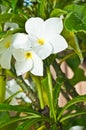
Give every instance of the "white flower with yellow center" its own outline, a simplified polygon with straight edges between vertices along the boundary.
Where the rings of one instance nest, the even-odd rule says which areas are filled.
[[[66,40],[59,34],[62,32],[63,28],[63,24],[61,16],[60,18],[50,18],[44,21],[44,20],[38,17],[33,18],[35,17],[28,19],[25,24],[25,27],[26,31],[29,35],[30,41],[32,45],[32,47],[36,53],[40,56],[40,58],[44,59],[48,57],[50,54],[54,54],[63,50],[67,48],[68,46]]]
[[[24,45],[24,42],[26,45],[25,47],[28,48],[30,48],[30,46],[31,45],[27,44],[26,43],[28,43],[28,35],[23,33],[15,33],[17,34],[6,36],[8,37],[3,38],[0,42],[0,64],[2,68],[9,69],[11,68],[11,61],[12,55],[14,48],[13,43],[15,42],[16,49],[17,48],[16,44],[18,43],[19,46],[20,44],[22,49]]]
[[[10,69],[11,65],[11,61],[12,53],[13,48],[11,42],[12,44],[12,40],[13,36],[11,35],[9,36],[8,36],[0,41],[0,61],[1,67],[6,69]]]
[[[39,55],[37,55],[31,50],[17,49],[15,49],[13,55],[15,57],[16,61],[15,66],[16,72],[18,76],[23,74],[29,71],[33,74],[35,75],[42,76],[43,76],[43,65],[42,60],[37,56]]]

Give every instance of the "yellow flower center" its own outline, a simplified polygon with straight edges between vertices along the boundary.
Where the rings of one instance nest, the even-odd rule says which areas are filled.
[[[45,41],[43,38],[39,38],[37,42],[41,45],[43,45]]]
[[[32,58],[32,53],[28,52],[26,52],[25,55],[26,59],[31,58]]]
[[[11,44],[11,42],[9,41],[5,43],[5,48],[9,48]]]

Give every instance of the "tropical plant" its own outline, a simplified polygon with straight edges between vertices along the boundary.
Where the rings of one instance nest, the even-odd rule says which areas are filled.
[[[80,66],[85,64],[86,54],[86,1],[84,0],[47,0],[1,0],[0,3],[0,130],[30,130],[58,130],[81,129],[86,129],[86,94],[80,95],[76,90],[76,85],[82,81],[86,81],[86,77],[84,71]],[[69,68],[70,68],[74,75],[70,79],[67,75],[63,70],[61,66],[64,61]],[[61,93],[64,97],[67,103],[63,106],[59,106],[59,97]]]

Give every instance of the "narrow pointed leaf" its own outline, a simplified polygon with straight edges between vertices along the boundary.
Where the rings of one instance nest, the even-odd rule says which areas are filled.
[[[76,116],[85,115],[86,113],[86,111],[82,111],[80,112],[76,112],[65,116],[61,118],[60,122],[62,122],[66,120],[74,117],[75,119]]]
[[[66,110],[71,106],[75,104],[75,103],[84,102],[86,101],[86,95],[82,95],[84,96],[78,96],[75,98],[69,101],[61,110],[58,116],[58,120],[59,120],[65,111]]]
[[[0,111],[14,111],[21,112],[25,112],[32,115],[36,114],[40,115],[38,112],[26,106],[16,105],[11,105],[2,103],[1,105],[0,103]]]

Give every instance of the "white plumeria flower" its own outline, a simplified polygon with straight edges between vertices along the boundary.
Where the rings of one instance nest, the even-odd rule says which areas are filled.
[[[39,59],[41,58],[37,56],[39,55],[37,55],[31,50],[17,49],[15,49],[14,52],[13,56],[15,57],[16,61],[15,66],[16,72],[18,76],[23,74],[29,71],[33,74],[35,75],[42,76],[43,76],[43,63],[41,59]]]
[[[4,25],[4,31],[10,30],[14,30],[20,27],[19,26],[17,23],[10,22],[6,22]]]
[[[12,44],[13,36],[11,35],[9,36],[8,36],[0,41],[0,61],[1,67],[6,69],[10,69],[11,65],[12,49],[13,50]]]
[[[14,36],[13,45],[15,49],[22,49],[27,50],[31,48],[31,44],[29,40],[28,35],[23,33],[18,33],[14,34]]]
[[[18,99],[22,98],[26,103],[30,103],[31,101],[21,89],[19,85],[18,85],[14,79],[7,81],[6,90],[6,100],[8,98],[17,92],[19,92],[19,93],[15,95],[10,103],[12,105],[18,105],[17,99]],[[30,86],[32,85],[27,81],[29,80],[25,80],[26,83]]]
[[[23,43],[28,43],[28,35],[23,33],[16,33],[18,34],[10,35],[0,41],[0,63],[2,68],[9,69],[11,68],[11,61],[12,55],[14,48],[13,43],[15,42],[16,45],[18,41],[19,46],[20,44],[22,49],[24,45],[25,44]],[[30,45],[28,44],[26,46],[26,48],[30,48]],[[16,47],[17,49],[17,46]]]
[[[84,127],[82,126],[74,126],[69,129],[70,130],[84,130]]]
[[[67,48],[68,46],[66,40],[59,34],[62,32],[63,28],[63,24],[61,16],[60,18],[50,18],[44,21],[44,20],[38,17],[34,17],[29,19],[28,19],[25,24],[25,27],[26,31],[29,35],[30,40],[32,45],[32,47],[35,51],[40,57],[40,58],[44,59],[48,57],[50,54],[54,54],[63,50]]]

